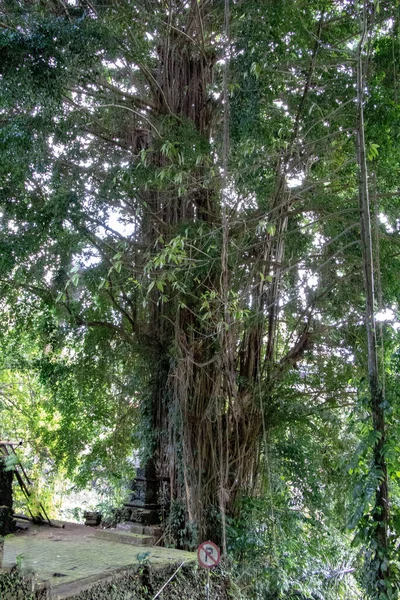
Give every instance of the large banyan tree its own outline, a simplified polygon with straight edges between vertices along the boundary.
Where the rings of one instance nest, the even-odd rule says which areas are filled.
[[[135,358],[142,377],[139,396],[148,454],[155,459],[159,474],[170,479],[172,499],[184,503],[187,518],[206,536],[218,521],[224,539],[225,514],[233,509],[237,494],[257,488],[260,462],[271,426],[290,412],[283,401],[285,381],[297,395],[306,394],[301,380],[307,376],[308,402],[324,404],[345,402],[349,389],[339,375],[354,367],[332,348],[344,345],[336,333],[344,316],[359,324],[360,295],[348,293],[361,287],[354,132],[358,121],[355,100],[356,74],[350,41],[359,39],[358,7],[328,0],[247,2],[213,0],[25,1],[8,0],[1,3],[1,119],[2,285],[28,290],[56,308],[61,322],[79,329],[108,331],[111,349],[122,343]],[[314,351],[314,370],[298,366]],[[381,2],[380,19],[390,21],[391,9]],[[334,393],[341,386],[340,401]]]

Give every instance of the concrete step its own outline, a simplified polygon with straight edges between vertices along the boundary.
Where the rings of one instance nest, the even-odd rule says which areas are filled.
[[[116,526],[117,531],[124,531],[141,535],[151,535],[152,531],[148,531],[148,527],[145,526],[139,523],[125,522],[121,523],[118,523]]]
[[[158,526],[147,526],[140,523],[126,522],[118,523],[116,526],[117,531],[124,531],[141,535],[147,535],[155,537],[158,539],[162,536],[162,528]]]
[[[154,544],[156,540],[153,536],[144,535],[121,530],[111,529],[98,529],[95,533],[96,538],[108,541],[120,543],[128,544],[136,546],[150,546]]]

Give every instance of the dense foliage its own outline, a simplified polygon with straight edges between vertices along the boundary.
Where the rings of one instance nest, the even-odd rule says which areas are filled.
[[[396,598],[399,569],[395,557],[399,534],[398,397],[398,338],[395,323],[398,306],[398,240],[399,117],[398,113],[399,7],[396,1],[298,0],[245,1],[190,0],[52,1],[3,0],[0,5],[0,204],[0,279],[3,322],[1,364],[2,434],[26,438],[33,452],[83,485],[94,477],[122,477],[125,459],[134,447],[156,460],[159,473],[171,481],[171,515],[166,531],[182,545],[195,546],[200,538],[214,537],[236,561],[241,589],[250,597],[290,597],[357,598],[359,588],[372,598]],[[377,363],[376,379],[371,378],[371,360]]]

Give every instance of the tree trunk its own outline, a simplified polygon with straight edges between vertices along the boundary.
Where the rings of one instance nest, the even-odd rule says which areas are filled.
[[[12,507],[13,503],[12,492],[13,472],[12,470],[6,471],[4,460],[0,458],[0,537],[11,533],[12,529],[12,520],[13,512]]]
[[[179,301],[163,303],[159,292],[153,288],[151,328],[160,348],[159,373],[154,379],[153,394],[153,424],[157,433],[156,453],[160,474],[170,477],[172,499],[180,501],[185,507],[187,521],[191,522],[201,539],[211,538],[224,544],[224,520],[238,490],[251,480],[253,459],[257,451],[261,422],[259,408],[253,407],[247,388],[238,393],[236,379],[238,334],[230,315],[230,297],[229,230],[228,216],[221,200],[221,188],[227,185],[228,126],[227,82],[225,80],[225,182],[216,175],[206,188],[202,181],[206,169],[200,167],[190,190],[180,194],[175,190],[150,194],[151,213],[145,218],[148,225],[146,244],[161,250],[164,242],[157,243],[159,229],[168,241],[184,227],[203,224],[220,245],[221,260],[210,261],[211,266],[194,290],[180,293]],[[193,0],[183,25],[181,5],[170,4],[170,27],[159,48],[159,62],[156,77],[159,87],[160,120],[169,114],[169,118],[176,121],[175,130],[179,136],[189,125],[211,150],[214,119],[209,94],[216,59],[214,50],[207,50],[204,41],[204,23],[211,19],[211,9]],[[203,319],[201,306],[205,296],[212,294],[210,319]],[[168,164],[168,158],[161,151],[154,159],[157,165]],[[171,298],[177,295],[171,287],[164,291]],[[252,370],[251,379],[258,376],[258,358],[256,367]],[[151,219],[151,214],[158,214],[158,223]],[[195,538],[186,541],[193,545]]]
[[[357,141],[359,176],[359,200],[361,241],[363,264],[364,287],[366,304],[365,321],[368,351],[368,367],[372,424],[376,437],[373,450],[373,459],[375,472],[378,479],[373,514],[375,526],[372,530],[376,543],[375,559],[378,564],[376,572],[378,586],[381,591],[387,590],[384,584],[389,575],[388,570],[382,569],[382,563],[387,554],[388,546],[389,498],[387,464],[384,452],[386,437],[385,415],[383,394],[379,376],[375,312],[374,271],[372,237],[366,153],[364,118],[364,98],[365,76],[363,71],[364,67],[364,46],[367,34],[367,11],[364,4],[363,29],[358,49],[357,72],[357,92],[358,108]]]

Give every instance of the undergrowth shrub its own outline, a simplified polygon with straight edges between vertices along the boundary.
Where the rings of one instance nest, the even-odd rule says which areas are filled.
[[[236,573],[235,581],[246,597],[252,600],[276,600],[281,599],[355,600],[361,597],[353,574],[355,555],[345,534],[331,526],[327,527],[322,516],[308,514],[293,507],[283,498],[275,500],[273,508],[269,499],[251,498],[242,498],[239,517],[230,521],[229,528],[229,550],[233,560],[232,571]]]

